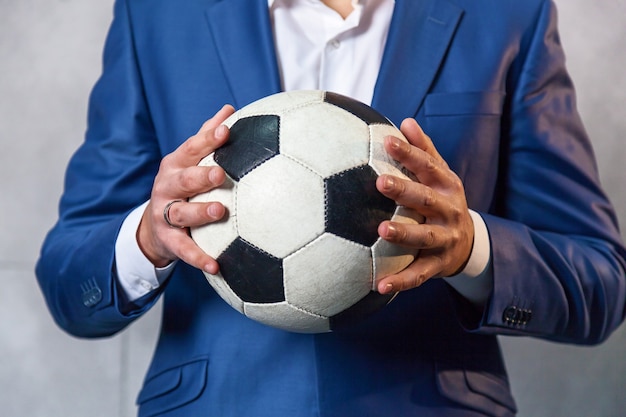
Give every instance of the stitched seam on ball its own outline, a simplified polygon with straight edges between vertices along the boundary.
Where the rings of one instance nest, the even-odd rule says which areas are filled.
[[[257,250],[263,254],[266,255],[271,258],[280,260],[281,262],[285,259],[274,255],[263,249],[253,244],[249,241],[241,236],[237,230],[238,235],[237,237],[251,247]]]
[[[368,131],[369,135],[368,142],[369,146],[368,159],[368,165],[372,167],[372,168],[376,173],[378,176],[378,173],[374,167],[373,162],[373,142],[372,138],[373,136],[372,125],[368,125]]]
[[[236,181],[233,179],[234,188],[232,192],[233,196],[234,216],[232,213],[228,213],[229,218],[235,217],[234,218],[234,223],[235,233],[240,237],[240,233],[238,219],[238,215],[237,215],[239,210],[238,203],[239,181]]]
[[[372,291],[376,291],[377,290],[376,286],[377,266],[376,259],[375,261],[374,246],[380,241],[380,237],[376,243],[369,248],[370,254],[372,273],[370,281],[370,287]]]
[[[321,101],[319,97],[312,99],[308,101],[303,102],[288,109],[284,109],[282,110],[283,114],[286,114],[302,108],[308,106],[312,104],[320,104],[324,103],[323,99],[322,97]]]
[[[293,304],[288,301],[286,301],[287,304],[297,310],[304,313],[309,314],[318,318],[324,319],[328,319],[329,318],[328,316],[324,316],[301,307],[297,306]],[[288,298],[287,294],[285,294],[285,298]]]
[[[361,248],[365,248],[369,249],[371,255],[373,260],[373,255],[372,248],[358,243],[345,238],[336,234],[329,232],[325,230],[314,238],[309,241],[308,243],[289,253],[280,259],[284,260],[289,257],[294,255],[306,249],[314,244],[321,238],[325,235],[330,235],[343,241],[349,244],[354,247]],[[262,251],[266,254],[268,252]]]

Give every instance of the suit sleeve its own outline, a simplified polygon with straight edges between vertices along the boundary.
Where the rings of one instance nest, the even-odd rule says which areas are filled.
[[[149,198],[152,183],[161,158],[137,69],[130,26],[125,1],[116,1],[114,19],[107,38],[103,59],[103,71],[90,96],[87,133],[84,142],[71,159],[67,169],[58,222],[45,238],[36,268],[37,279],[52,315],[61,328],[76,336],[91,337],[111,335],[122,329],[154,303],[155,295],[141,301],[138,306],[125,302],[116,282],[114,267],[115,240],[126,214]]]
[[[556,26],[556,14],[553,3],[546,0],[533,32],[528,38],[525,51],[512,71],[507,112],[510,116],[504,125],[499,188],[495,205],[489,214],[483,214],[491,239],[494,280],[494,291],[479,324],[464,323],[479,332],[535,336],[556,341],[583,344],[599,343],[608,337],[624,318],[626,293],[625,253],[613,208],[601,188],[591,146],[577,112],[574,90],[564,64],[564,58]]]

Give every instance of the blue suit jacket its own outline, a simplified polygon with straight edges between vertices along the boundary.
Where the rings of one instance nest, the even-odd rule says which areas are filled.
[[[387,308],[350,330],[322,335],[291,334],[254,323],[234,311],[214,293],[199,271],[180,263],[165,288],[161,336],[140,397],[140,415],[229,416],[426,416],[511,415],[515,410],[495,334],[525,334],[563,342],[590,344],[604,340],[623,319],[626,288],[624,252],[612,207],[601,190],[589,142],[576,111],[574,91],[564,66],[553,4],[547,0],[396,0],[396,7],[372,105],[397,124],[405,117],[415,117],[465,184],[468,204],[485,218],[491,241],[495,287],[484,313],[477,313],[440,280],[432,280],[417,289],[400,294]],[[239,107],[281,89],[266,0],[118,0],[105,50],[103,75],[92,92],[86,139],[69,164],[59,220],[46,239],[37,268],[38,280],[55,320],[70,333],[87,338],[115,334],[154,304],[156,295],[131,305],[123,300],[115,282],[114,245],[120,224],[130,210],[147,200],[160,159],[197,131],[202,122],[227,102]]]

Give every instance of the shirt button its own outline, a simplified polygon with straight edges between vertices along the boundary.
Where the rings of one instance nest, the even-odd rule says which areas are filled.
[[[153,287],[149,282],[145,280],[141,280],[140,282],[140,286],[145,290],[149,291],[153,289]]]
[[[339,49],[341,45],[341,42],[337,39],[335,38],[330,41],[329,44],[333,49]]]

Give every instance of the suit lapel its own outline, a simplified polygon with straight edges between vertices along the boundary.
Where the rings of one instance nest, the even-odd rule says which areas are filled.
[[[417,114],[443,60],[463,12],[459,7],[445,0],[397,0],[389,32],[387,43],[373,97],[372,105],[398,125],[405,117],[413,117]]]
[[[403,119],[417,114],[442,62],[463,13],[462,9],[446,0],[397,0],[380,71],[374,93],[372,105],[397,124]],[[226,74],[235,105],[239,108],[257,99],[280,91],[281,86],[267,4],[265,0],[230,0],[216,3],[207,9],[207,18],[219,57]]]
[[[209,25],[221,63],[227,76],[229,87],[232,93],[235,107],[239,108],[257,99],[280,91],[281,86],[267,4],[267,0],[230,0],[217,3],[208,8],[206,13]]]

